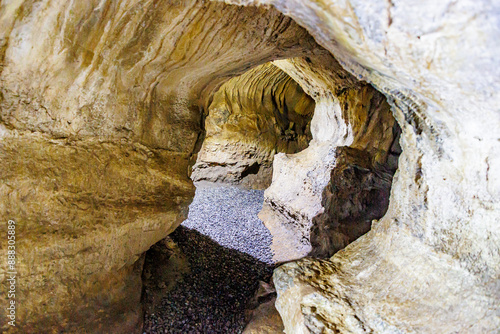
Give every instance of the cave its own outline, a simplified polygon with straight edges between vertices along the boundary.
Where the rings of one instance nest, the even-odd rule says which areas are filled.
[[[13,309],[0,314],[0,329],[6,333],[140,333],[148,324],[148,303],[161,301],[167,291],[177,291],[180,298],[189,274],[185,258],[197,261],[221,245],[196,234],[205,250],[197,254],[190,243],[196,233],[183,227],[198,184],[263,193],[258,218],[270,233],[273,268],[263,267],[248,284],[255,290],[241,298],[242,313],[252,304],[252,317],[236,320],[240,329],[211,328],[205,332],[238,331],[246,326],[245,333],[381,333],[440,332],[495,333],[500,327],[499,295],[500,148],[498,43],[500,10],[493,2],[465,0],[417,3],[407,0],[382,2],[277,0],[85,1],[61,2],[20,0],[0,3],[0,206],[4,239],[0,247],[5,260],[1,267],[0,304]],[[152,276],[162,276],[165,286],[155,287],[157,295],[144,293]],[[15,235],[15,256],[6,240]],[[252,260],[250,254],[240,254],[243,262]],[[162,272],[156,262],[165,263],[169,269]],[[234,263],[235,275],[245,270]],[[231,263],[231,257],[221,249],[224,259]]]
[[[225,82],[214,94],[204,119],[204,138],[190,176],[197,189],[186,220],[177,230],[146,253],[143,277],[143,303],[146,310],[143,333],[260,333],[263,329],[283,332],[283,325],[274,306],[275,294],[270,274],[277,264],[307,256],[327,258],[370,230],[372,220],[381,218],[387,210],[390,188],[399,155],[399,126],[391,116],[390,107],[384,96],[365,83],[349,86],[339,83],[336,93],[359,97],[355,104],[344,101],[344,110],[355,114],[366,122],[365,128],[374,127],[373,122],[387,121],[381,131],[365,131],[373,143],[369,150],[347,147],[337,148],[331,143],[326,144],[337,151],[322,168],[324,184],[317,187],[316,200],[324,209],[304,217],[288,203],[274,204],[281,199],[264,194],[281,171],[277,169],[273,178],[273,159],[279,153],[290,159],[303,159],[312,140],[311,123],[314,119],[315,101],[286,73],[287,65],[300,63],[318,67],[310,58],[297,58],[263,64]],[[301,193],[314,181],[307,174],[319,166],[304,162]],[[270,214],[285,216],[276,225],[276,220],[266,221]],[[281,187],[279,195],[286,194],[288,189]],[[269,202],[263,211],[264,198]]]

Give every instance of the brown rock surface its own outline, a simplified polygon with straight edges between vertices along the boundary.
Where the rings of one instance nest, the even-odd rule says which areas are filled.
[[[250,1],[240,0],[239,4],[272,4],[299,22],[355,76],[370,82],[386,95],[402,131],[401,140],[402,153],[391,191],[389,208],[382,220],[372,222],[372,230],[327,261],[304,260],[286,265],[275,271],[279,310],[287,333],[439,332],[495,333],[500,326],[499,296],[500,242],[500,179],[495,172],[500,166],[499,116],[500,68],[498,64],[499,7],[492,2],[467,0],[435,2],[392,1],[386,2],[352,0],[343,2],[290,0]]]
[[[396,136],[391,110],[401,129],[401,154],[391,191],[389,208],[383,218],[372,222],[372,230],[327,260],[304,259],[284,265],[275,271],[274,280],[278,293],[277,305],[287,333],[440,332],[495,333],[500,327],[500,228],[500,145],[500,126],[499,5],[489,0],[428,1],[238,0],[225,1],[240,5],[271,5],[275,7],[242,7],[204,1],[93,1],[20,0],[0,3],[0,217],[17,221],[18,327],[9,330],[24,333],[65,332],[132,332],[140,327],[139,303],[143,252],[179,225],[193,193],[189,170],[202,143],[202,114],[210,107],[215,92],[227,80],[269,60],[292,78],[315,100],[310,146],[297,154],[275,154],[272,185],[266,191],[266,204],[261,215],[275,235],[282,235],[288,249],[276,247],[278,260],[299,259],[310,251],[313,219],[332,225],[335,233],[313,228],[313,243],[327,236],[326,253],[354,239],[332,213],[352,199],[366,203],[360,193],[379,186],[377,165],[395,166],[391,152]],[[333,187],[353,165],[369,170],[357,178],[358,186],[335,192]],[[6,263],[1,266],[0,305],[7,304]],[[7,315],[0,313],[0,330],[7,331]],[[336,58],[318,47],[305,29]],[[6,242],[0,248],[5,255]]]
[[[276,291],[273,285],[261,281],[252,301],[249,304],[247,312],[249,320],[247,325],[241,334],[270,334],[283,333],[284,329],[283,322],[275,306],[276,298]]]

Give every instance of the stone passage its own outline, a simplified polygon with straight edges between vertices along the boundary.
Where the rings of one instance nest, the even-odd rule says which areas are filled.
[[[274,267],[271,263],[272,255],[270,250],[271,235],[257,216],[263,202],[263,191],[241,189],[231,186],[222,186],[205,183],[198,186],[194,200],[190,207],[188,219],[171,235],[154,246],[146,255],[143,278],[145,287],[143,297],[145,312],[144,333],[241,333],[249,319],[248,309],[252,307],[252,299],[259,285],[259,281],[269,281]]]

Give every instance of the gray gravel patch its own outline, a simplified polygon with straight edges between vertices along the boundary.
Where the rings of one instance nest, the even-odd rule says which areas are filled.
[[[206,184],[198,185],[194,200],[190,207],[188,219],[169,236],[186,257],[190,270],[177,281],[172,290],[165,292],[159,303],[155,303],[155,290],[149,287],[166,286],[168,282],[163,282],[162,275],[152,274],[143,292],[143,302],[145,306],[143,333],[148,334],[166,333],[173,334],[241,334],[248,321],[248,309],[260,281],[269,282],[274,268],[270,247],[272,238],[270,233],[257,216],[263,205],[263,191],[241,189],[233,186]],[[168,258],[169,250],[165,248],[165,243],[160,242],[152,247],[146,254],[145,263],[145,273],[161,273],[170,270]]]
[[[271,249],[272,236],[261,220],[257,216],[262,208],[264,197],[264,190],[247,190],[232,186],[202,183],[198,185],[194,199],[189,208],[188,219],[182,225],[190,229],[194,229],[210,238],[222,246],[248,254],[260,261],[271,264],[273,255]]]

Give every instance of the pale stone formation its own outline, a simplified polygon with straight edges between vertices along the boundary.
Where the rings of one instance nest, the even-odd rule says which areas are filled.
[[[287,333],[386,332],[492,333],[500,329],[500,172],[500,82],[499,5],[487,0],[423,1],[231,0],[235,5],[270,4],[275,7],[241,7],[203,1],[91,1],[25,0],[0,3],[0,161],[0,217],[17,221],[18,327],[9,330],[24,333],[65,332],[127,333],[139,330],[142,253],[181,223],[194,190],[188,175],[202,142],[202,115],[211,105],[215,92],[225,81],[267,61],[294,58],[273,63],[295,80],[316,101],[309,148],[296,154],[275,154],[273,183],[266,193],[266,205],[260,215],[289,248],[276,253],[284,259],[301,257],[317,246],[320,255],[342,248],[355,237],[342,229],[342,216],[330,216],[351,199],[360,215],[362,231],[372,212],[352,193],[390,184],[390,174],[380,176],[378,166],[395,166],[397,132],[384,101],[368,82],[384,94],[401,129],[401,155],[392,188],[389,209],[382,219],[373,221],[372,230],[328,260],[303,259],[280,266],[273,275],[278,294],[277,305]],[[352,166],[367,172],[354,180],[361,185],[337,193],[333,187]],[[0,305],[6,305],[6,262],[2,262]],[[306,29],[338,62],[324,52],[298,23]],[[0,330],[6,332],[6,313],[0,313]],[[323,222],[334,229],[321,229]]]
[[[500,230],[498,226],[500,219],[500,111],[500,66],[499,62],[500,8],[496,2],[471,0],[449,1],[312,1],[292,0],[246,1],[230,1],[241,4],[271,4],[300,23],[354,75],[370,82],[388,97],[402,131],[401,139],[402,153],[392,189],[389,208],[383,219],[373,222],[371,231],[326,261],[308,259],[285,265],[275,271],[274,279],[278,292],[277,306],[284,321],[286,333],[353,333],[374,332],[397,333],[407,332],[444,333],[496,333],[500,327]]]
[[[9,327],[11,331],[26,333],[63,332],[72,333],[128,333],[141,330],[140,306],[142,255],[153,244],[166,236],[182,222],[195,190],[188,176],[201,142],[202,115],[217,88],[230,77],[241,74],[254,66],[277,59],[308,54],[319,48],[305,30],[275,10],[251,7],[247,8],[203,1],[26,1],[2,1],[0,7],[0,174],[0,210],[2,236],[6,233],[8,218],[17,222],[18,288],[16,298],[18,303],[16,328]],[[0,305],[7,304],[6,262],[2,260],[0,282]],[[5,332],[8,326],[5,312],[0,312],[0,331]],[[7,243],[0,242],[1,255],[6,256]]]
[[[344,189],[337,189],[335,194],[329,197],[324,192],[325,187],[334,180],[339,181],[334,175],[350,166],[360,165],[354,157],[365,161],[361,168],[371,174],[376,168],[387,164],[391,146],[395,140],[394,132],[395,122],[385,98],[371,86],[359,81],[343,69],[331,55],[316,55],[309,57],[275,61],[274,63],[295,79],[317,103],[311,125],[312,140],[308,148],[296,154],[279,154],[275,156],[272,183],[265,193],[265,200],[263,209],[259,215],[274,236],[273,241],[274,261],[283,262],[301,258],[310,253],[323,256],[332,249],[340,249],[369,230],[369,225],[359,229],[358,225],[367,225],[357,220],[345,228],[359,232],[340,233],[337,220],[332,223],[327,220],[332,214],[346,206],[347,216],[353,216],[353,212],[363,212],[367,209],[361,205],[352,192],[340,201],[335,200]],[[380,218],[387,207],[387,199],[385,205],[377,198],[372,198],[374,205],[382,207],[382,211],[375,218]],[[390,187],[390,181],[379,185],[388,194]],[[350,148],[351,156],[344,154],[346,145]],[[324,207],[334,206],[325,212]],[[359,179],[350,181],[361,183]],[[315,235],[311,236],[311,231],[315,231]],[[350,185],[346,181],[345,188]]]
[[[205,122],[206,135],[191,176],[194,181],[206,181],[236,184],[255,189],[266,189],[271,182],[273,157],[276,152],[295,153],[307,147],[311,137],[309,127],[314,108],[314,100],[306,94],[296,82],[276,66],[268,63],[248,71],[241,76],[230,79],[216,92],[208,109],[208,115]]]

